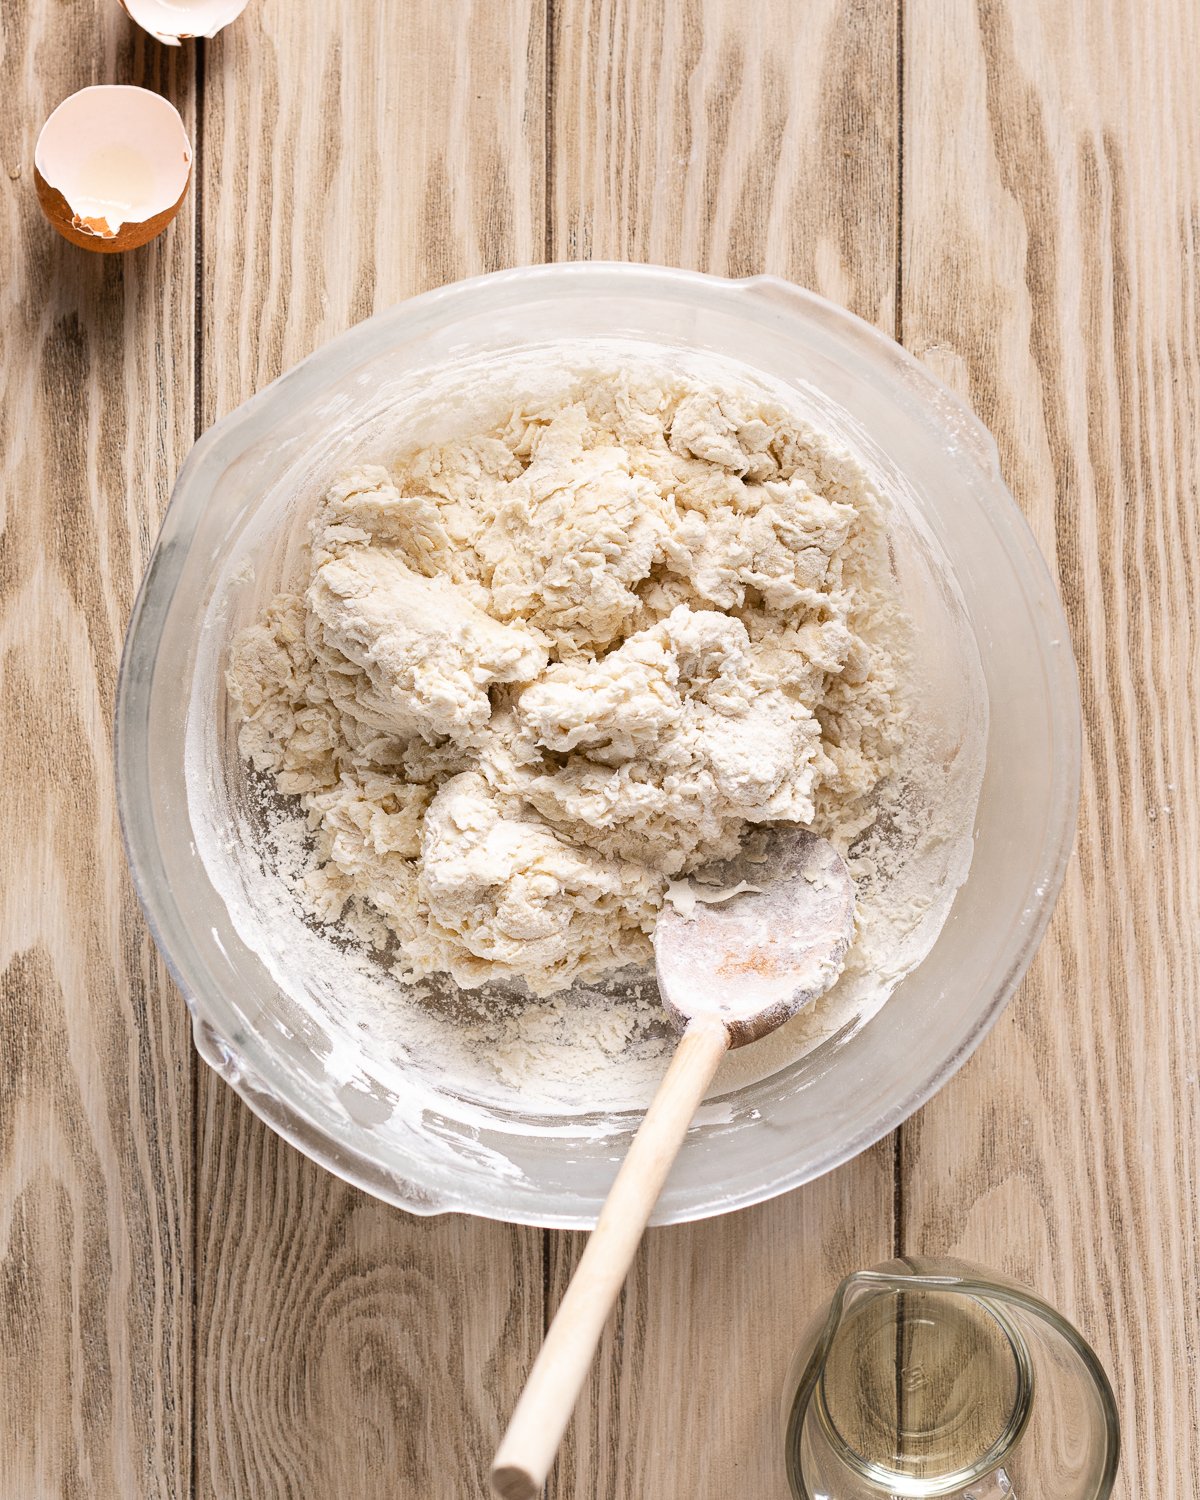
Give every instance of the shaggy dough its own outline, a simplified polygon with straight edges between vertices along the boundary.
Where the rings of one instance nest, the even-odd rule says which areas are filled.
[[[286,793],[300,796],[317,841],[305,898],[322,921],[342,920],[393,952],[402,978],[446,971],[463,987],[512,976],[542,995],[651,957],[650,935],[670,881],[734,853],[747,826],[783,821],[815,826],[845,847],[872,819],[872,793],[893,767],[904,727],[897,672],[898,614],[879,504],[855,461],[749,386],[707,386],[688,376],[594,372],[551,402],[520,405],[495,430],[411,453],[393,471],[365,467],[331,487],[313,521],[304,590],[281,596],[235,641],[228,676],[244,753]]]

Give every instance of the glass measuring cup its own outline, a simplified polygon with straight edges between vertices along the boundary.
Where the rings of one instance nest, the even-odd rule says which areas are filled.
[[[883,1500],[887,1497],[949,1497],[953,1500],[1108,1500],[1118,1464],[1119,1426],[1110,1384],[1095,1354],[1079,1333],[1045,1302],[1014,1281],[962,1262],[905,1257],[848,1276],[807,1329],[788,1372],[783,1405],[785,1463],[795,1500]]]

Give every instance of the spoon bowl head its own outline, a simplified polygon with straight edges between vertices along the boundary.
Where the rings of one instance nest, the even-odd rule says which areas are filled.
[[[831,843],[806,830],[791,828],[771,831],[739,858],[704,870],[702,881],[688,889],[688,900],[668,902],[659,916],[654,941],[660,995],[671,1022],[681,1030],[694,1021],[713,1017],[726,1026],[731,1049],[766,1036],[831,987],[840,974],[854,933],[855,891],[846,863]]]

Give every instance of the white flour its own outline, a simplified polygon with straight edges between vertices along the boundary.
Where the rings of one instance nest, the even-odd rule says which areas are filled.
[[[474,1097],[549,1111],[640,1103],[654,1087],[668,1042],[648,961],[656,909],[679,879],[732,852],[748,826],[779,821],[811,824],[846,851],[858,889],[859,932],[842,979],[818,1006],[725,1065],[721,1088],[771,1073],[802,1051],[869,1016],[932,943],[965,868],[963,798],[948,797],[905,675],[906,631],[882,503],[852,455],[753,386],[646,366],[633,378],[602,369],[563,376],[534,399],[511,399],[486,428],[462,424],[452,439],[333,484],[315,512],[311,549],[286,592],[235,643],[228,677],[243,722],[241,745],[262,774],[257,831],[268,877],[251,898],[278,904],[280,930],[306,915],[305,943],[357,979],[344,1003],[385,1056],[419,1056]]]

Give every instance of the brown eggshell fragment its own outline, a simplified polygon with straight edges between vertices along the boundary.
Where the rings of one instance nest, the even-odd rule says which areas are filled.
[[[212,37],[238,17],[246,7],[248,0],[120,0],[122,7],[135,22],[159,41],[167,45],[178,46],[182,41],[200,37]]]
[[[148,90],[121,85],[87,87],[63,101],[47,120],[36,145],[34,183],[42,210],[55,229],[72,243],[93,251],[112,253],[138,248],[160,233],[177,213],[190,185],[192,150],[181,118],[171,102]]]

